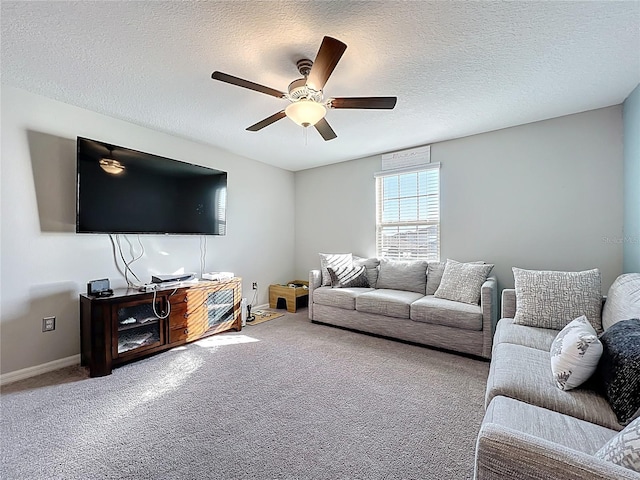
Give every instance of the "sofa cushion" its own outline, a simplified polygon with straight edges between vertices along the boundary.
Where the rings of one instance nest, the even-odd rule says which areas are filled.
[[[605,331],[618,321],[625,320],[632,318],[640,318],[640,273],[628,273],[618,277],[611,286],[608,292],[607,299],[603,308],[602,315],[602,324]]]
[[[550,350],[551,368],[556,386],[562,390],[568,391],[579,386],[591,377],[596,370],[603,348],[594,329],[584,315],[571,322],[559,332],[553,342]]]
[[[322,277],[321,286],[327,286],[331,285],[331,279],[327,268],[330,266],[334,268],[349,267],[353,266],[353,257],[351,253],[341,254],[330,254],[320,253],[321,269],[321,275]]]
[[[353,267],[346,267],[334,268],[329,266],[327,269],[331,278],[331,286],[335,288],[367,288],[370,286],[368,280],[365,266]]]
[[[427,269],[426,295],[433,295],[438,288],[440,284],[446,263],[447,262],[435,262],[431,261],[433,262],[428,262]]]
[[[622,425],[626,424],[640,413],[640,319],[631,319],[618,322],[611,326],[600,338],[604,349],[597,373],[605,395]]]
[[[376,288],[381,289],[389,289],[406,291],[419,293],[424,295],[426,290],[426,276],[427,262],[419,260],[409,261],[401,261],[381,259]]]
[[[448,259],[446,263],[442,279],[438,288],[434,294],[435,297],[442,298],[454,301],[477,305],[479,302],[481,294],[481,287],[486,280],[493,266],[492,264],[476,264],[462,263]]]
[[[313,302],[318,304],[346,309],[353,310],[355,309],[355,301],[356,297],[365,293],[375,290],[371,288],[342,288],[336,289],[329,287],[319,287],[313,291]]]
[[[572,449],[592,455],[597,451],[618,433],[617,431],[563,414],[503,396],[498,396],[493,399],[488,407],[484,417],[483,423],[494,423],[565,446]]]
[[[482,326],[483,319],[482,310],[479,305],[474,305],[437,298],[433,296],[425,296],[411,304],[410,319],[419,322],[442,325],[461,329],[478,331],[482,330]]]
[[[375,288],[376,286],[378,276],[380,261],[378,258],[364,258],[353,255],[353,266],[363,266],[366,268],[366,272],[368,281],[370,287]]]
[[[638,418],[611,439],[600,449],[595,453],[595,457],[608,461],[640,473],[640,418]]]
[[[494,397],[502,395],[568,415],[615,430],[620,430],[624,427],[619,424],[613,411],[604,396],[585,386],[566,392],[556,388],[549,365],[549,352],[508,343],[502,343],[494,346],[485,396],[485,407],[489,404]]]
[[[512,318],[501,318],[497,324],[494,339],[494,346],[501,343],[511,343],[549,352],[552,344],[559,331],[550,329],[525,326],[514,324]]]
[[[376,290],[365,293],[356,297],[355,306],[356,310],[360,312],[372,313],[386,316],[409,319],[410,315],[410,305],[423,296],[422,294],[406,291],[386,289],[376,289]]]
[[[599,270],[595,269],[581,272],[536,271],[513,267],[516,295],[516,312],[513,323],[523,325],[560,330],[577,317],[584,314],[597,332],[602,332],[601,312],[602,308],[601,277]]]

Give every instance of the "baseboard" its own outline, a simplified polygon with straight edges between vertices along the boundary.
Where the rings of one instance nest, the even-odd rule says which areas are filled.
[[[80,364],[80,354],[72,356],[35,366],[7,373],[0,375],[0,385],[3,385],[35,376],[70,366]]]

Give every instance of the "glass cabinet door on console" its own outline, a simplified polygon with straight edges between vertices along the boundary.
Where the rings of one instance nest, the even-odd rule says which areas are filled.
[[[138,353],[164,344],[164,318],[159,318],[165,315],[164,297],[156,298],[154,312],[154,305],[152,300],[141,300],[118,304],[114,310],[114,324],[113,331],[117,333],[117,341],[112,342],[112,356],[115,358]]]

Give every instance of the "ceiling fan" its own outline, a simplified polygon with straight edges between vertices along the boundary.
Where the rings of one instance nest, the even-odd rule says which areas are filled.
[[[325,36],[314,61],[307,59],[301,59],[296,63],[299,73],[304,76],[290,83],[287,93],[224,73],[217,71],[212,72],[212,79],[249,89],[279,98],[287,99],[290,103],[286,108],[250,126],[245,130],[252,131],[258,131],[285,117],[289,118],[301,126],[306,127],[313,125],[326,142],[338,137],[325,118],[327,108],[336,109],[394,109],[397,97],[340,97],[323,99],[323,88],[347,47],[344,43],[334,38]]]

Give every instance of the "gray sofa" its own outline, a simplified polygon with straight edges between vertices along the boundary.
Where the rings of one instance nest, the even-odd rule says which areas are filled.
[[[334,288],[322,285],[321,270],[311,270],[309,276],[309,301],[308,316],[312,322],[333,325],[382,336],[482,357],[488,360],[491,356],[493,335],[498,315],[497,295],[498,290],[496,277],[488,277],[481,287],[480,303],[476,305],[437,298],[433,294],[441,278],[427,269],[426,262],[423,275],[424,287],[415,289],[415,283],[405,291],[400,283],[397,288],[376,288],[375,274],[372,283],[375,287],[363,288]],[[442,267],[445,262],[430,262],[429,267]]]
[[[640,479],[639,473],[598,458],[594,454],[623,428],[605,397],[590,383],[569,391],[560,390],[554,383],[550,368],[550,347],[559,331],[515,324],[513,319],[516,311],[516,295],[514,289],[505,289],[502,294],[502,312],[496,330],[485,401],[486,413],[477,439],[475,465],[475,479],[480,480],[512,478],[527,479]],[[633,278],[626,277],[627,283],[616,281],[609,292],[609,299],[616,295],[616,309],[611,306],[607,325],[603,314],[604,329],[618,321],[640,316],[640,274],[631,274]]]

